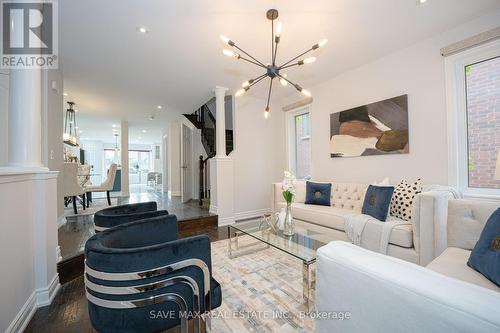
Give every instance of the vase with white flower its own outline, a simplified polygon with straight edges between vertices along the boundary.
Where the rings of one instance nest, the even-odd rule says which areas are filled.
[[[282,193],[284,198],[286,202],[286,213],[285,217],[284,224],[283,234],[287,236],[291,236],[295,234],[293,218],[292,219],[291,206],[295,193],[295,185],[296,179],[294,175],[288,171],[284,171],[284,178],[282,186]]]

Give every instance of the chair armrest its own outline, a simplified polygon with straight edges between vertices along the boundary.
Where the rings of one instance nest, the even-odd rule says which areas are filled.
[[[277,212],[279,209],[279,203],[284,203],[285,201],[283,197],[282,190],[282,183],[280,182],[278,183],[272,183],[272,195],[271,212]]]
[[[343,332],[498,332],[500,328],[500,293],[445,276],[420,266],[395,258],[367,250],[349,243],[336,241],[318,249],[316,305],[318,313],[330,313],[334,311],[349,311],[351,319],[347,320],[321,319],[316,320],[316,333]]]
[[[450,191],[429,191],[418,194],[415,199],[414,211],[412,215],[413,233],[413,237],[415,249],[417,251],[420,265],[425,266],[431,261],[444,251],[447,246],[447,228],[448,206],[448,201],[454,197]]]
[[[132,213],[116,215],[99,214],[98,211],[94,216],[94,222],[95,226],[106,228],[109,228],[128,223],[135,221],[146,219],[154,217],[163,216],[169,215],[167,210],[160,210],[158,211],[149,211]]]

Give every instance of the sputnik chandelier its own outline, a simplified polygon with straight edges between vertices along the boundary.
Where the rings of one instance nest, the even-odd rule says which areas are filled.
[[[288,61],[280,65],[276,63],[277,52],[282,30],[282,26],[281,21],[277,23],[275,32],[274,22],[278,17],[278,10],[274,9],[267,10],[266,17],[271,21],[272,43],[271,57],[272,63],[266,65],[239,47],[235,42],[224,36],[220,36],[221,40],[229,46],[243,53],[247,58],[232,50],[228,49],[223,50],[224,55],[248,62],[264,69],[265,73],[247,81],[242,84],[242,88],[235,93],[235,96],[240,96],[256,84],[269,76],[270,81],[267,99],[267,103],[264,114],[267,119],[270,111],[269,106],[273,83],[274,78],[278,78],[280,82],[283,86],[292,85],[300,92],[306,96],[311,97],[310,92],[299,85],[289,80],[286,74],[281,73],[284,70],[296,66],[300,66],[314,62],[317,58],[311,57],[299,60],[297,60],[310,52],[323,47],[328,41],[325,39],[315,44],[309,49]]]

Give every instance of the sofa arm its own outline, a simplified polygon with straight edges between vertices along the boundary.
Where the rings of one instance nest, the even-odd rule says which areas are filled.
[[[317,312],[316,333],[348,332],[500,332],[500,293],[445,276],[420,266],[392,257],[373,252],[345,242],[336,241],[318,249],[316,305]],[[350,319],[339,320],[330,315],[339,312],[349,312]]]
[[[448,191],[429,191],[421,193],[416,196],[412,220],[413,226],[413,237],[415,249],[417,251],[420,265],[425,266],[431,261],[444,251],[447,246],[447,230],[448,201],[453,198],[453,194]]]
[[[272,183],[272,195],[271,212],[273,213],[279,211],[279,205],[280,203],[284,203],[285,201],[282,194],[282,183],[280,182],[278,183]]]

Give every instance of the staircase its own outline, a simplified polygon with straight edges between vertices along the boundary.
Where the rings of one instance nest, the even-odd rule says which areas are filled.
[[[208,160],[216,155],[216,120],[209,107],[205,104],[191,114],[183,114],[196,128],[201,130],[201,142],[207,154],[207,158],[199,157],[199,205],[207,209],[210,207],[210,170]],[[226,130],[226,155],[228,155],[232,152],[234,147],[233,138],[233,130]]]
[[[202,144],[209,158],[215,156],[216,152],[216,120],[214,116],[207,105],[205,104],[193,113],[191,114],[183,114],[196,128],[201,130],[201,138]],[[226,130],[226,155],[229,155],[233,150],[233,130]]]

